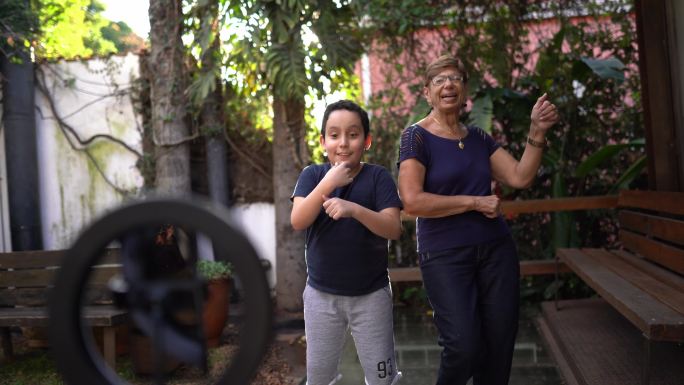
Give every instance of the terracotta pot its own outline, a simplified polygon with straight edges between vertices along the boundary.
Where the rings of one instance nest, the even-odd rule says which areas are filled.
[[[134,372],[138,375],[151,375],[155,373],[156,368],[156,364],[152,340],[148,337],[140,333],[138,330],[135,329],[129,333],[129,350]],[[180,366],[180,362],[170,357],[167,356],[163,358],[162,370],[164,374],[170,373]]]
[[[203,323],[207,347],[214,347],[218,346],[221,335],[227,321],[230,298],[230,279],[218,279],[209,281],[208,286],[208,295],[203,310]]]

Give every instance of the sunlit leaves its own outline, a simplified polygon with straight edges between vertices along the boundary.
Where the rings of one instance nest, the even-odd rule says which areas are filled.
[[[188,89],[188,93],[190,98],[191,103],[195,105],[200,105],[203,100],[212,92],[216,89],[216,85],[217,75],[216,71],[207,71],[203,72],[200,72],[195,80],[193,81]]]
[[[272,83],[277,85],[274,90],[280,97],[287,98],[303,98],[308,89],[308,81],[304,64],[305,53],[301,45],[290,46],[279,44],[274,44],[269,49],[265,57],[266,61],[266,69],[269,79]]]
[[[125,23],[113,23],[101,16],[104,6],[96,0],[33,0],[29,9],[25,0],[0,0],[0,50],[11,57],[14,50],[20,47],[34,47],[34,55],[39,58],[63,58],[88,57],[94,55],[104,55],[143,45],[142,41],[133,34]]]
[[[340,73],[350,74],[363,49],[360,40],[359,31],[352,10],[348,4],[326,0],[313,1],[309,0],[263,0],[252,3],[242,15],[249,18],[243,21],[250,30],[240,46],[256,61],[263,63],[263,71],[276,96],[301,98],[312,91],[321,94],[331,89],[326,90],[326,85],[339,85]]]
[[[71,58],[79,56],[86,57],[96,54],[101,55],[116,52],[116,48],[113,42],[103,39],[100,29],[109,23],[99,14],[98,7],[93,5],[93,0],[45,0],[39,9],[39,16],[41,33],[37,46],[37,53],[42,57],[51,58],[60,57]]]
[[[338,7],[328,1],[320,3],[319,16],[312,21],[312,29],[320,41],[321,49],[320,53],[315,57],[322,67],[326,69],[330,69],[343,68],[348,71],[351,71],[354,64],[360,57],[363,51],[362,41],[364,41],[364,36],[361,35],[362,31],[359,27],[352,9],[348,6]]]

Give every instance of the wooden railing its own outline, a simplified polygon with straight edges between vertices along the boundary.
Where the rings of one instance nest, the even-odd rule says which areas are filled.
[[[504,201],[502,204],[502,210],[505,215],[529,214],[547,212],[575,211],[582,210],[609,209],[617,207],[618,195],[610,195],[608,196],[596,196],[565,198],[539,199],[533,200]],[[556,273],[556,265],[554,260],[528,260],[520,262],[520,276],[550,275]],[[422,281],[422,276],[418,267],[403,267],[399,268],[389,268],[389,274],[392,282],[411,281]],[[570,272],[569,268],[563,264],[559,264],[559,272]],[[404,215],[402,214],[402,221],[414,221],[415,217]]]

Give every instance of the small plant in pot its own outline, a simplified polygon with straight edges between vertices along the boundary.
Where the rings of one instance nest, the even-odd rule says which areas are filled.
[[[208,347],[215,347],[219,345],[219,340],[228,318],[228,311],[230,299],[230,281],[232,272],[232,268],[229,263],[222,261],[199,260],[197,264],[197,271],[198,275],[207,281],[207,295],[203,311],[203,322],[206,341]]]
[[[226,279],[230,280],[232,273],[232,266],[227,262],[223,261],[201,260],[197,264],[197,269],[198,275],[202,277],[208,281]]]

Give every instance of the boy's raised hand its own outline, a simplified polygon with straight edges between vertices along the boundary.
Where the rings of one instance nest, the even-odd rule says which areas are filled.
[[[323,201],[324,199],[323,207],[328,215],[335,220],[346,217],[353,217],[353,211],[357,204],[346,200],[335,197],[336,198],[330,198],[324,195],[323,196]]]
[[[326,183],[330,183],[332,189],[344,186],[352,182],[351,170],[349,167],[348,162],[336,162],[332,167],[326,174],[323,179]]]

